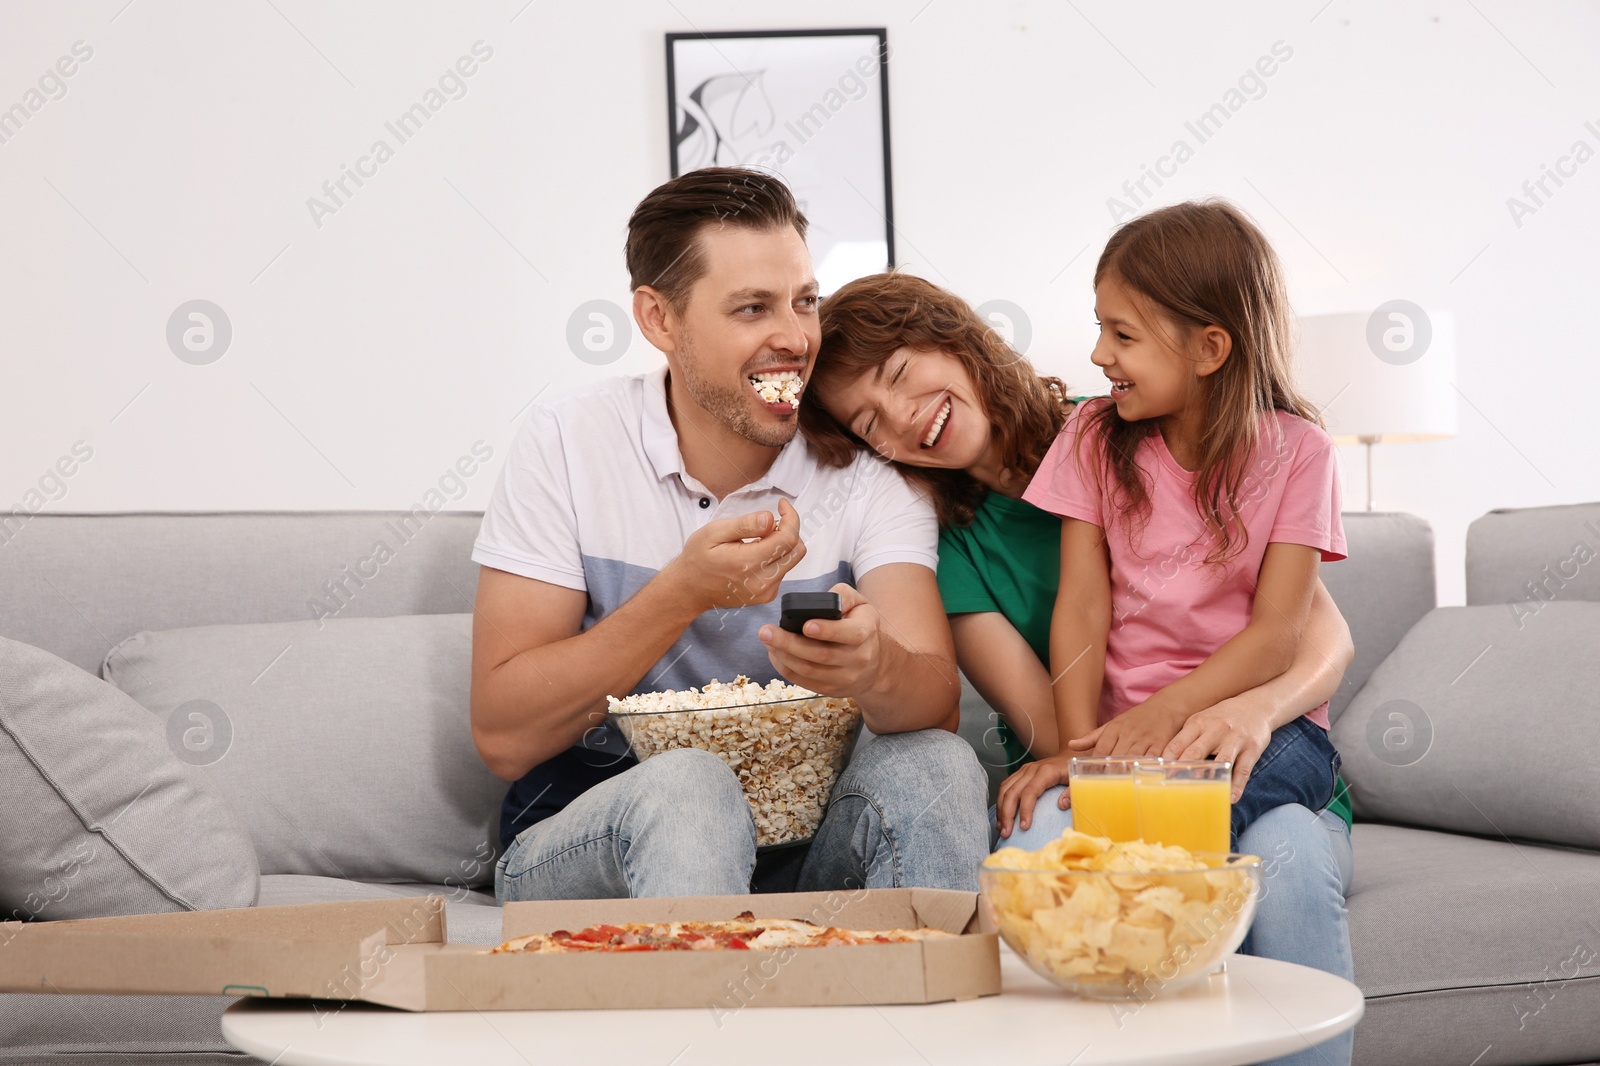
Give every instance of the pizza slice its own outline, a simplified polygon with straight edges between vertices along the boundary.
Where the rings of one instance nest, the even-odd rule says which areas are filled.
[[[955,935],[933,928],[859,931],[819,925],[796,919],[757,919],[747,910],[731,920],[609,924],[598,924],[575,932],[562,930],[514,938],[487,953],[565,954],[570,953],[698,950],[778,950],[788,948],[913,942]]]

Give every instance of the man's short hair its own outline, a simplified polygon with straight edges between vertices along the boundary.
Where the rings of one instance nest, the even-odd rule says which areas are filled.
[[[630,218],[625,252],[631,290],[647,285],[662,293],[671,307],[682,310],[691,287],[707,270],[699,236],[707,227],[722,225],[737,226],[760,231],[792,226],[804,240],[808,223],[786,185],[774,175],[743,167],[710,167],[691,171],[658,187],[642,200]]]

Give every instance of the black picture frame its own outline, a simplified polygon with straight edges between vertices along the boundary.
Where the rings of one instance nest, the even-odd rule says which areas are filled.
[[[811,222],[810,239],[824,295],[848,278],[892,268],[896,262],[888,79],[889,45],[886,27],[674,33],[665,34],[669,162],[672,177],[704,165],[748,165],[775,172],[789,183]],[[882,262],[876,262],[875,236],[881,225]],[[878,222],[868,234],[868,209]],[[867,108],[854,106],[875,99]]]

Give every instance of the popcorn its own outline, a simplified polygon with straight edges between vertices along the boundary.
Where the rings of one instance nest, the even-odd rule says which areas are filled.
[[[749,379],[763,401],[770,404],[779,402],[796,405],[805,384],[799,373],[794,371],[782,371],[784,372],[752,375]]]
[[[608,696],[608,707],[639,760],[673,748],[695,747],[718,755],[734,772],[744,790],[756,823],[758,846],[809,839],[815,833],[862,717],[860,709],[851,699],[827,697],[776,679],[762,687],[742,675],[725,684],[714,679],[702,688],[637,694],[621,699]]]

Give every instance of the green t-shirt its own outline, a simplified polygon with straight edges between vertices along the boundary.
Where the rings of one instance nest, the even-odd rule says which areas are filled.
[[[1050,624],[1060,577],[1061,519],[1026,502],[990,492],[979,505],[973,523],[965,529],[944,528],[939,541],[938,585],[947,614],[999,612],[1011,622],[1042,662],[1048,663]]]
[[[970,527],[942,529],[939,545],[938,585],[947,614],[993,612],[1001,614],[1016,628],[1043,664],[1049,663],[1049,632],[1059,579],[1061,519],[1030,504],[991,491],[980,504]],[[998,723],[998,734],[1006,753],[1008,774],[1030,759],[1024,747],[1004,721]]]
[[[1050,624],[1060,579],[1061,519],[1028,503],[990,492],[978,507],[973,523],[965,529],[945,528],[940,535],[937,580],[947,614],[995,612],[1005,616],[1027,642],[1041,662],[1048,668]],[[1011,773],[1031,757],[1003,720],[997,726]],[[1348,824],[1352,821],[1348,792],[1341,777],[1329,808]]]

